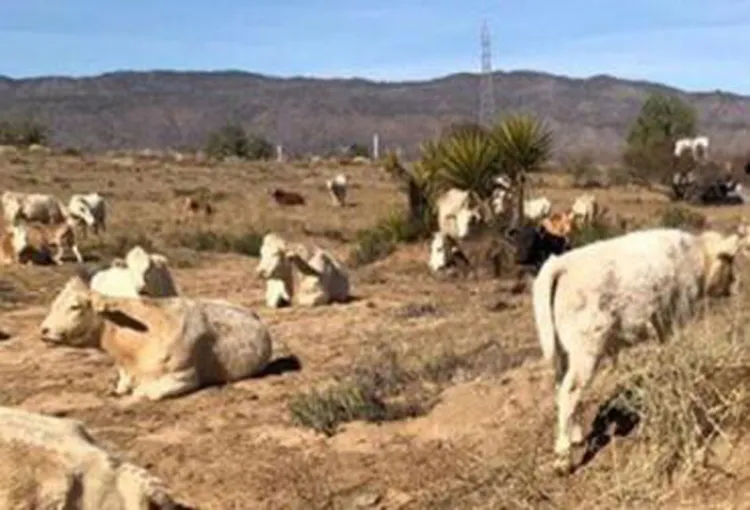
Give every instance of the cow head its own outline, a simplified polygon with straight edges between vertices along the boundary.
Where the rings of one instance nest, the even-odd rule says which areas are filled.
[[[264,279],[283,278],[289,270],[289,262],[287,259],[287,249],[286,242],[276,234],[270,233],[264,237],[260,252],[260,261],[256,269],[256,274]]]
[[[53,301],[47,314],[40,327],[40,336],[42,341],[50,345],[62,345],[74,347],[95,347],[97,343],[96,329],[100,324],[92,305],[91,294],[87,279],[82,275],[77,275],[70,279]]]
[[[96,220],[95,219],[88,204],[81,198],[74,200],[69,204],[69,214],[75,218],[79,219],[85,223],[86,225],[90,227],[94,225]]]

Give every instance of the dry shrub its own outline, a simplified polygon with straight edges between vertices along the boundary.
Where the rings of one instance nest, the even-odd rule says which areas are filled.
[[[571,235],[571,243],[574,248],[581,247],[596,241],[612,238],[626,233],[626,227],[624,223],[613,218],[606,207],[601,207],[597,212],[590,222],[583,224],[574,229]]]
[[[173,234],[171,241],[179,246],[200,252],[237,253],[253,257],[258,257],[260,253],[260,249],[262,245],[263,235],[253,231],[244,232],[237,234],[226,232],[221,233],[208,230],[193,230],[195,231],[179,232]]]
[[[725,321],[715,316],[698,322],[685,329],[662,348],[644,350],[637,356],[628,357],[628,363],[624,365],[629,376],[621,385],[612,405],[619,406],[626,412],[636,413],[641,423],[641,440],[632,459],[627,464],[627,475],[645,481],[671,482],[678,473],[688,476],[707,471],[711,466],[719,442],[729,447],[747,429],[750,406],[750,340],[742,320]]]
[[[301,426],[307,427],[329,436],[334,435],[342,423],[358,420],[377,422],[399,420],[422,415],[430,411],[439,400],[439,392],[459,380],[468,380],[483,374],[498,374],[520,364],[533,354],[525,351],[513,354],[507,353],[494,342],[489,342],[472,351],[459,354],[450,349],[444,349],[429,355],[400,355],[391,349],[383,348],[375,357],[367,356],[355,366],[350,376],[341,379],[323,391],[314,390],[298,394],[292,398],[289,407],[293,422]]]
[[[418,219],[414,219],[399,210],[395,210],[379,221],[375,227],[357,232],[354,247],[350,253],[349,262],[353,267],[360,267],[385,258],[395,250],[398,243],[410,243],[428,237],[431,231],[429,222]]]
[[[661,225],[670,228],[678,228],[690,230],[700,230],[706,227],[707,223],[707,219],[705,215],[701,213],[684,206],[670,205],[663,210],[661,214]]]

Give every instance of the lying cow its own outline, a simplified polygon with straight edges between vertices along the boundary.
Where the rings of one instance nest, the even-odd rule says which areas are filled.
[[[296,302],[303,306],[316,306],[325,305],[333,302],[344,303],[350,299],[350,284],[348,274],[343,265],[328,252],[315,246],[312,256],[308,257],[306,251],[300,248],[286,255],[300,273],[299,287],[296,293]]]
[[[583,432],[575,417],[583,391],[591,381],[601,360],[608,355],[615,364],[619,350],[645,339],[650,327],[663,342],[674,328],[685,324],[694,312],[697,301],[705,297],[723,297],[731,294],[735,286],[733,261],[740,249],[747,250],[748,238],[746,228],[727,236],[710,230],[696,235],[676,229],[659,228],[639,231],[589,244],[560,256],[551,256],[538,273],[533,285],[533,305],[536,326],[545,360],[554,362],[558,413],[555,468],[562,472],[571,468],[570,447],[583,441]]]
[[[91,193],[87,194],[75,194],[71,196],[68,205],[68,212],[83,228],[84,237],[86,235],[89,228],[97,235],[102,231],[106,231],[106,204],[103,196],[98,193]]]
[[[265,304],[271,308],[279,308],[291,305],[294,292],[292,264],[287,255],[287,242],[275,233],[269,233],[264,236],[260,251],[260,261],[256,269],[256,274],[266,280]]]
[[[0,202],[2,205],[4,218],[6,225],[15,224],[20,220],[24,220],[28,222],[36,222],[44,224],[59,224],[65,222],[68,216],[68,212],[65,207],[58,199],[51,195],[45,194],[15,192],[11,191],[6,191],[0,197]]]
[[[148,254],[141,246],[137,245],[130,250],[123,259],[114,259],[110,267],[97,272],[92,276],[91,283],[92,289],[106,295],[116,297],[136,297],[140,296],[161,297],[170,297],[178,295],[178,290],[168,266],[168,259],[163,255],[155,253]]]
[[[188,510],[192,508],[175,502],[161,480],[144,469],[102,448],[80,421],[43,415],[16,408],[0,407],[0,483],[0,508],[11,510],[31,509],[108,510]]]
[[[290,206],[305,205],[306,201],[302,195],[296,192],[287,191],[278,188],[274,188],[270,193],[275,202],[280,205],[286,206]]]
[[[100,348],[114,359],[119,375],[114,393],[119,396],[130,394],[132,400],[146,399],[155,400],[184,395],[207,385],[231,382],[258,374],[267,366],[272,354],[271,337],[266,327],[253,311],[222,300],[179,297],[163,298],[124,298],[105,296],[90,289],[89,276],[81,272],[69,280],[55,299],[40,328],[41,340],[50,345],[63,345],[80,348]]]

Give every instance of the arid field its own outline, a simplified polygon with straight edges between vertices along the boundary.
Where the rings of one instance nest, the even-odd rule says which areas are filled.
[[[360,232],[405,203],[405,194],[380,167],[365,165],[249,164],[243,163],[207,164],[154,158],[74,156],[25,153],[0,156],[0,190],[51,192],[65,201],[73,193],[100,191],[109,201],[108,231],[100,237],[90,235],[80,245],[90,264],[105,263],[137,244],[166,255],[182,294],[226,299],[255,310],[272,331],[275,354],[271,373],[227,386],[208,388],[177,399],[123,406],[109,394],[115,375],[111,360],[102,352],[46,347],[37,331],[54,297],[77,265],[0,267],[0,329],[9,337],[0,342],[0,404],[82,420],[97,440],[164,479],[178,499],[204,510],[263,509],[429,509],[750,508],[750,440],[744,436],[750,399],[750,345],[744,327],[749,299],[747,291],[708,310],[691,328],[666,346],[651,344],[625,352],[614,372],[604,367],[584,401],[586,424],[598,428],[590,460],[568,477],[557,477],[552,470],[554,412],[552,368],[541,362],[528,293],[512,294],[503,280],[437,279],[428,272],[428,242],[403,244],[383,260],[350,269],[354,298],[351,303],[311,308],[268,309],[263,303],[264,281],[255,275],[259,237],[273,230],[292,242],[326,247],[346,262]],[[672,205],[662,193],[635,187],[590,190],[610,211],[628,219],[629,228],[659,224]],[[637,373],[641,373],[647,411],[633,427],[633,417],[598,409]],[[572,188],[565,174],[536,175],[531,193],[548,195],[557,210],[566,208],[582,190]],[[202,192],[211,196],[217,210],[212,219],[176,224],[174,205],[181,195]],[[727,230],[749,214],[748,207],[700,208],[711,226]],[[341,170],[350,178],[349,207],[334,208],[323,183]],[[267,190],[275,186],[305,194],[307,205],[283,208],[273,202]],[[750,261],[738,260],[744,280],[750,279]],[[346,421],[346,413],[369,420]]]

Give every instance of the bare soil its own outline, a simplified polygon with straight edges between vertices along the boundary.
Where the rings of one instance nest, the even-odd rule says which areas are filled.
[[[258,259],[243,254],[198,252],[172,242],[177,234],[204,229],[220,233],[277,232],[293,242],[323,245],[345,259],[358,230],[372,225],[393,207],[403,207],[404,196],[379,168],[364,166],[343,167],[353,183],[350,208],[332,207],[323,183],[342,168],[233,164],[200,166],[156,160],[66,157],[30,154],[0,161],[0,189],[54,193],[65,200],[74,192],[101,191],[110,203],[109,229],[102,239],[88,238],[83,244],[83,254],[107,261],[115,248],[145,237],[169,257],[182,294],[228,299],[256,310],[271,329],[277,358],[296,356],[302,368],[226,386],[209,388],[178,399],[123,408],[107,393],[115,373],[110,359],[100,352],[44,347],[37,331],[52,299],[75,268],[73,262],[60,267],[9,267],[0,272],[0,329],[9,336],[0,343],[0,404],[80,419],[100,442],[161,476],[179,498],[205,510],[258,509],[304,509],[633,508],[702,508],[750,508],[750,471],[737,454],[723,467],[734,473],[702,485],[692,481],[653,494],[620,480],[617,472],[639,434],[615,439],[588,464],[568,478],[557,478],[551,471],[554,413],[551,368],[540,362],[528,292],[513,296],[493,282],[435,279],[427,272],[427,243],[402,246],[385,260],[351,271],[355,300],[347,304],[315,308],[267,309],[263,303],[264,284],[253,274]],[[458,356],[489,344],[494,347],[485,371],[452,379],[432,410],[424,416],[379,424],[359,422],[345,424],[331,438],[294,424],[288,408],[290,399],[301,392],[328,386],[383,350],[429,359],[449,351]],[[656,224],[668,201],[663,195],[641,188],[592,190],[610,210],[640,225]],[[217,197],[215,218],[176,225],[172,205],[178,192],[204,187]],[[545,175],[532,193],[545,193],[557,208],[567,207],[581,190],[570,189],[561,176]],[[619,374],[604,371],[586,398],[587,417],[592,418]],[[273,203],[266,190],[276,186],[306,194],[306,206],[283,208]],[[747,207],[702,209],[714,226],[728,226],[748,212]],[[749,451],[742,440],[736,451]]]

